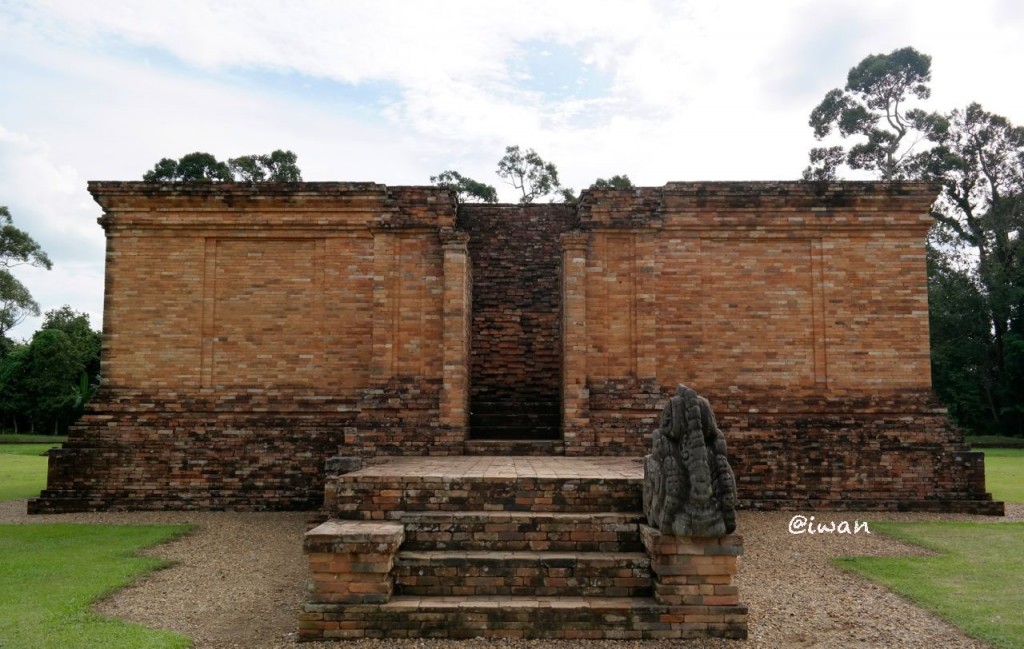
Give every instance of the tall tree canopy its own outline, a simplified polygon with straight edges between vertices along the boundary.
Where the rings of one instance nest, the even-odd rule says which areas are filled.
[[[560,182],[556,165],[545,161],[533,149],[529,149],[524,153],[518,145],[506,146],[504,157],[499,160],[496,174],[505,182],[520,192],[519,203],[527,204],[544,197],[551,197],[552,201],[559,199],[568,202],[576,201],[576,197],[571,188],[563,187]],[[437,175],[430,177],[430,183],[455,190],[460,201],[496,203],[498,199],[497,192],[493,186],[477,181],[454,170],[446,170]]]
[[[834,180],[837,176],[837,169],[843,162],[853,169],[870,171],[884,180],[900,180],[908,177],[908,168],[914,165],[916,144],[923,138],[944,128],[944,118],[907,105],[913,99],[924,100],[930,97],[931,57],[908,46],[886,54],[870,55],[849,71],[844,89],[832,89],[811,113],[809,123],[817,139],[821,140],[837,130],[842,139],[854,138],[858,141],[847,149],[841,145],[813,148],[809,154],[810,164],[803,172],[804,180]]]
[[[143,180],[149,182],[204,182],[231,181],[233,177],[227,164],[218,160],[211,154],[203,152],[194,152],[185,155],[177,161],[168,158],[164,158],[157,162],[153,169],[143,175]]]
[[[977,103],[944,114],[929,113],[920,108],[906,109],[907,100],[929,98],[930,57],[905,47],[886,55],[870,55],[850,71],[846,91],[832,90],[811,114],[810,124],[819,140],[837,127],[842,137],[867,137],[848,150],[838,147],[813,149],[805,180],[830,180],[836,178],[836,167],[845,162],[850,168],[870,171],[882,180],[920,180],[938,183],[943,189],[931,211],[936,223],[929,238],[928,260],[933,386],[957,420],[979,432],[1024,435],[1024,130],[1006,118],[986,111]]]
[[[270,182],[302,182],[301,172],[297,165],[297,155],[293,152],[279,149],[265,155],[256,154],[230,159],[228,165],[236,180],[249,183]]]
[[[635,187],[627,175],[623,174],[624,175],[614,175],[607,179],[599,178],[591,185],[594,188],[633,189]]]
[[[52,268],[52,262],[36,241],[24,231],[14,226],[12,216],[6,206],[0,206],[0,337],[5,337],[8,330],[18,324],[28,315],[38,316],[40,312],[39,305],[32,297],[30,291],[11,273],[11,268],[22,265],[28,265],[48,269]]]
[[[931,212],[938,222],[932,233],[932,246],[942,258],[933,267],[932,295],[935,308],[963,312],[973,308],[970,318],[984,317],[987,325],[982,329],[971,327],[950,331],[953,341],[933,340],[933,345],[954,355],[947,359],[937,352],[932,355],[937,374],[970,371],[979,383],[988,418],[975,414],[970,419],[988,419],[988,428],[1005,434],[1024,435],[1024,239],[1024,129],[974,103],[948,115],[949,129],[932,138],[936,145],[917,160],[916,176],[942,184],[942,194]],[[968,350],[976,350],[969,362],[961,356]],[[981,346],[975,341],[961,340],[969,335],[980,339]],[[957,340],[964,345],[964,349],[952,349]],[[936,389],[947,391],[939,379]]]
[[[477,181],[454,170],[446,170],[435,176],[430,176],[430,182],[436,186],[448,188],[456,191],[459,202],[473,202],[498,203],[497,191],[493,186]]]
[[[42,326],[33,336],[29,343],[12,343],[6,354],[0,359],[0,407],[5,425],[9,422],[16,431],[22,426],[58,432],[62,431],[79,416],[99,382],[100,352],[100,333],[91,329],[88,315],[66,306],[46,312]]]
[[[74,311],[70,306],[66,305],[58,309],[46,311],[40,330],[47,330],[51,329],[61,331],[68,337],[77,361],[81,364],[91,383],[98,383],[100,367],[101,333],[92,328],[89,315],[85,313]]]
[[[545,161],[532,148],[523,153],[518,145],[506,147],[505,154],[498,162],[497,175],[521,193],[520,203],[531,203],[539,198],[550,195],[566,196],[560,183],[556,165]]]
[[[143,175],[143,180],[147,182],[229,182],[234,180],[251,183],[268,182],[298,182],[302,180],[300,170],[297,165],[297,155],[290,151],[277,150],[265,155],[254,154],[231,159],[226,163],[218,160],[211,154],[204,152],[195,152],[187,154],[178,160],[164,158],[157,162],[152,169]]]

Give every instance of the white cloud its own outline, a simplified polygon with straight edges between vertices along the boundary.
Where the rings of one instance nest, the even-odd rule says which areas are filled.
[[[102,230],[93,222],[99,211],[84,190],[85,179],[136,179],[158,159],[202,149],[226,157],[281,148],[294,149],[307,180],[371,180],[392,184],[418,184],[445,168],[455,168],[514,196],[492,173],[505,145],[518,143],[557,163],[565,182],[579,190],[598,176],[626,173],[637,183],[657,185],[669,181],[796,178],[814,141],[806,124],[808,113],[828,89],[844,84],[846,71],[866,55],[911,45],[933,56],[933,109],[946,110],[974,101],[1024,124],[1024,90],[1008,75],[1024,62],[1023,15],[1010,0],[975,0],[965,12],[962,2],[915,0],[894,4],[885,0],[678,1],[674,0],[524,0],[513,4],[460,0],[378,2],[373,0],[265,2],[233,0],[192,0],[188,3],[40,0],[0,5],[0,85],[14,90],[0,107],[0,203],[10,204],[18,221],[50,249],[62,271],[39,275],[40,302],[50,283],[72,288],[91,309],[99,309],[102,271]],[[546,88],[541,52],[558,53],[560,88]],[[75,302],[67,291],[52,294],[44,308]],[[305,82],[324,93],[298,91]],[[595,83],[572,84],[572,74]]]
[[[82,190],[85,184],[74,169],[56,163],[51,159],[45,146],[23,135],[12,133],[0,125],[0,202],[9,206],[16,226],[30,234],[55,262],[52,271],[30,267],[16,267],[13,272],[25,284],[44,312],[70,303],[76,310],[88,312],[95,326],[99,326],[102,309],[102,259],[105,239],[95,221],[100,211]],[[39,319],[30,317],[8,334],[13,338],[27,337],[38,327]]]

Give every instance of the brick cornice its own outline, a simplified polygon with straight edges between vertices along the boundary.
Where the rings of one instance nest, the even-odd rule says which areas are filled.
[[[671,182],[659,188],[609,189],[588,189],[582,193],[579,205],[580,228],[589,229],[637,229],[658,228],[688,230],[773,231],[814,230],[818,231],[900,229],[916,232],[926,230],[933,223],[928,210],[939,192],[939,186],[927,183],[842,182],[820,183],[780,181],[776,182]]]
[[[390,187],[376,183],[340,182],[268,183],[160,183],[105,181],[90,181],[87,188],[106,213],[98,221],[106,229],[136,229],[157,228],[163,230],[202,229],[293,229],[312,230],[367,227],[393,229],[450,227],[454,224],[456,205],[455,197],[450,191],[430,186],[402,186]]]

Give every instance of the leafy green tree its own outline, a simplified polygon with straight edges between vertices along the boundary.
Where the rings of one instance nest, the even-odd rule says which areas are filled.
[[[211,154],[203,152],[196,152],[188,154],[176,161],[165,157],[155,164],[153,169],[143,175],[143,180],[147,182],[229,182],[235,180],[248,183],[277,182],[302,182],[301,171],[297,165],[297,156],[293,151],[276,150],[268,154],[262,155],[256,154],[229,159],[227,163],[219,161]]]
[[[629,175],[614,175],[607,179],[599,178],[591,185],[594,188],[634,189],[634,186],[628,176]]]
[[[935,146],[917,159],[915,172],[920,179],[941,183],[943,192],[931,211],[938,224],[933,237],[947,257],[955,257],[983,301],[972,306],[986,319],[987,355],[978,358],[972,371],[979,377],[990,417],[987,426],[1003,434],[1024,435],[1024,239],[1024,128],[1015,126],[1006,118],[986,111],[975,102],[963,110],[955,110],[947,116],[949,128],[932,136]],[[949,303],[940,299],[935,308],[950,308]]]
[[[843,146],[817,147],[810,151],[810,165],[803,172],[804,180],[834,180],[837,176],[837,167],[844,162],[853,169],[870,171],[887,181],[907,179],[907,168],[913,164],[916,144],[923,138],[945,128],[944,118],[936,114],[930,114],[919,108],[908,108],[907,103],[914,98],[924,100],[930,96],[931,58],[908,46],[886,54],[870,55],[849,71],[845,89],[832,89],[812,112],[809,121],[816,138],[822,140],[836,129],[843,139],[854,138],[861,140],[846,150]]]
[[[430,182],[436,186],[450,189],[456,191],[459,202],[471,202],[498,203],[497,190],[492,186],[472,179],[453,170],[446,170],[435,176],[430,176]]]
[[[959,268],[939,249],[943,244],[933,243],[928,248],[928,270],[929,316],[933,386],[936,393],[958,422],[972,430],[983,432],[989,431],[991,422],[998,418],[998,408],[990,397],[993,392],[993,377],[990,367],[991,332],[987,311],[987,300],[970,271]]]
[[[850,71],[845,91],[833,90],[811,114],[810,124],[820,140],[837,127],[840,136],[866,138],[847,150],[842,147],[818,148],[811,151],[812,165],[803,173],[807,180],[834,180],[840,163],[871,172],[883,180],[915,180],[936,182],[943,189],[931,212],[936,222],[929,238],[929,288],[933,386],[959,422],[979,432],[1024,435],[1024,129],[976,104],[946,114],[928,113],[919,108],[906,109],[908,100],[929,98],[930,57],[907,47],[887,55],[870,55]]]
[[[559,179],[556,165],[545,161],[532,149],[522,152],[519,145],[506,147],[505,154],[498,162],[497,175],[521,193],[519,203],[531,203],[538,198],[554,194],[565,197]]]
[[[3,420],[5,427],[9,421],[15,433],[19,432],[21,421],[28,422],[29,418],[25,414],[30,410],[31,400],[25,379],[27,372],[28,344],[12,343],[0,363],[0,410],[3,414]]]
[[[59,329],[42,329],[34,335],[28,347],[24,379],[28,402],[28,413],[34,423],[41,423],[51,426],[55,435],[72,420],[75,410],[76,388],[85,369],[69,336]]]
[[[143,180],[147,182],[218,182],[231,181],[233,177],[227,164],[219,161],[211,154],[203,152],[194,152],[185,155],[177,161],[168,158],[164,158],[157,162],[153,169],[143,175]]]
[[[0,337],[5,337],[8,330],[19,323],[28,315],[38,316],[40,311],[38,305],[27,288],[12,274],[11,269],[16,266],[27,265],[49,269],[53,266],[47,255],[33,238],[25,232],[14,226],[12,217],[7,207],[0,205],[0,284]]]
[[[75,311],[67,304],[62,307],[46,312],[41,327],[42,331],[52,329],[64,332],[71,343],[77,361],[81,363],[90,383],[94,385],[98,383],[100,367],[101,337],[100,332],[93,330],[90,323],[89,314]]]
[[[181,180],[178,170],[178,161],[168,158],[163,158],[155,164],[153,169],[143,175],[143,180],[147,182],[171,182]]]
[[[229,159],[228,166],[237,181],[249,183],[272,182],[290,183],[302,181],[301,172],[297,164],[297,156],[293,151],[276,150],[269,154],[263,155],[256,154]]]
[[[4,422],[11,422],[17,431],[20,423],[27,423],[34,428],[37,424],[59,432],[80,415],[85,404],[94,393],[99,381],[100,345],[100,334],[91,328],[88,315],[66,306],[46,312],[41,328],[27,345],[12,343],[0,360],[0,408]]]

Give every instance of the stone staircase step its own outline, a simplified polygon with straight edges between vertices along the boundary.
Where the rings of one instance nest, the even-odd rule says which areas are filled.
[[[477,638],[570,639],[674,639],[704,637],[708,635],[730,638],[745,638],[745,606],[718,607],[713,615],[703,606],[669,608],[649,598],[581,597],[513,597],[509,596],[435,597],[395,596],[387,604],[338,607],[308,605],[300,620],[300,637],[359,638],[365,637],[470,639]]]
[[[644,519],[642,513],[604,512],[592,513],[467,511],[463,512],[407,512],[395,513],[395,517],[405,525],[404,550],[461,550],[619,552],[638,552],[643,550],[638,528]]]
[[[652,595],[650,560],[646,553],[580,552],[537,552],[529,551],[507,552],[481,551],[402,551],[397,555],[393,572],[396,593],[404,595],[429,596],[502,596],[633,597],[648,597]]]

